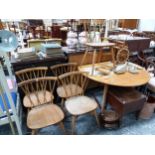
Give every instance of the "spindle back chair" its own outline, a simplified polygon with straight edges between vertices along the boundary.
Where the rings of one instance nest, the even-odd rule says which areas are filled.
[[[58,64],[50,67],[51,70],[54,76],[58,76],[57,77],[63,74],[68,72],[77,71],[77,63],[66,63],[64,64]]]
[[[55,77],[39,77],[41,78],[32,79],[21,82],[17,85],[24,91],[25,95],[23,102],[24,106],[27,107],[31,108],[28,113],[27,118],[27,125],[31,130],[32,128],[32,134],[35,134],[38,128],[39,129],[50,125],[57,124],[63,129],[64,133],[65,131],[64,126],[62,122],[63,118],[64,118],[64,114],[60,107],[53,103],[53,99],[54,99],[53,93],[55,86],[55,85],[57,78]]]
[[[45,77],[48,69],[48,67],[33,67],[31,68],[23,69],[15,72],[15,73],[17,77],[17,81],[21,82],[26,80],[33,79],[40,77]]]
[[[57,92],[59,97],[61,97],[61,105],[63,108],[64,100],[64,99],[68,98],[67,97],[64,92],[65,91],[60,89],[62,89],[62,87],[59,87],[60,83],[59,78],[59,76],[64,74],[67,73],[71,72],[76,71],[78,70],[77,63],[65,63],[63,64],[58,64],[50,67],[51,71],[52,71],[53,75],[58,77],[58,87],[57,89],[61,91],[59,91]],[[73,87],[72,89],[76,88],[75,87],[75,85],[71,85],[68,87]],[[79,94],[78,92],[77,95]]]
[[[18,85],[22,90],[25,94],[25,96],[23,100],[23,103],[25,107],[30,108],[37,106],[41,104],[48,103],[48,102],[53,103],[53,99],[54,99],[53,93],[55,86],[55,85],[57,78],[55,77],[42,77],[40,78],[32,79],[20,82]]]
[[[60,82],[59,84],[60,84],[58,88],[57,89],[58,94],[61,94],[61,96],[66,96],[65,104],[65,108],[72,116],[72,135],[74,132],[76,118],[80,115],[87,114],[85,113],[90,113],[94,115],[96,119],[98,126],[99,124],[99,122],[98,117],[96,111],[98,105],[95,100],[89,97],[83,95],[86,89],[88,82],[88,78],[84,75],[88,73],[85,73],[77,71],[73,71],[75,72],[66,73],[58,77]]]
[[[59,76],[58,78],[60,82],[59,81],[59,86],[57,90],[58,95],[61,94],[63,94],[59,97],[63,96],[67,98],[66,99],[70,97],[79,95],[83,95],[86,89],[88,82],[88,78],[82,74],[82,73],[78,71],[73,71],[75,72],[70,72]]]

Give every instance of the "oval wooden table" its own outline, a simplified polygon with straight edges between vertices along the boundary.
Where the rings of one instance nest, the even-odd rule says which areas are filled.
[[[112,71],[111,70],[109,75],[105,75],[101,72],[96,69],[99,68],[103,68],[108,67],[113,65],[112,62],[105,62],[103,63],[99,63],[95,64],[95,71],[93,75],[91,74],[92,66],[93,65],[87,65],[79,66],[78,70],[82,72],[86,72],[89,74],[85,74],[88,78],[97,82],[104,84],[103,98],[102,105],[102,111],[104,110],[108,88],[109,85],[113,86],[124,87],[133,87],[140,86],[145,84],[149,81],[150,77],[148,72],[143,68],[135,64],[132,65],[136,65],[138,68],[138,73],[136,73],[134,74],[127,71],[125,73],[121,74],[117,74]]]

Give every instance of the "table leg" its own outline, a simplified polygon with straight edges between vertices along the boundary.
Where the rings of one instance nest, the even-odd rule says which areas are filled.
[[[107,94],[108,90],[108,85],[105,84],[104,86],[103,97],[102,106],[101,104],[102,107],[101,112],[103,112],[105,107]]]
[[[92,72],[91,75],[95,74],[94,73],[94,69],[96,60],[96,48],[93,53],[92,68]]]
[[[102,56],[103,52],[102,48],[101,48],[98,54],[97,62],[100,63],[101,61]]]
[[[116,54],[113,47],[111,47],[112,60],[114,66],[115,68],[116,63],[115,58],[115,54]]]
[[[153,47],[153,54],[155,57],[155,47]]]
[[[88,50],[87,48],[86,52],[85,52],[81,62],[81,65],[83,65],[85,59],[87,54],[88,54]]]

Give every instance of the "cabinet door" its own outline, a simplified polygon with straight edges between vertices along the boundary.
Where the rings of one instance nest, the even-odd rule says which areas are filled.
[[[61,26],[52,26],[52,37],[55,38],[61,38],[61,31],[60,30]]]
[[[122,28],[135,29],[137,28],[138,24],[138,19],[121,19],[120,22],[121,22],[120,25]]]

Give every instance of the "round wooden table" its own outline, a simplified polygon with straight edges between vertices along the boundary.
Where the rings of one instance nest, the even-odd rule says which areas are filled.
[[[91,73],[92,65],[87,65],[79,66],[79,71],[83,72],[87,72],[89,74],[85,74],[88,78],[97,82],[104,84],[103,98],[102,107],[102,111],[104,110],[108,88],[109,85],[113,86],[126,87],[133,87],[140,86],[145,84],[149,81],[150,77],[149,73],[143,68],[135,64],[138,68],[138,73],[136,73],[134,74],[127,71],[125,73],[121,74],[117,74],[112,71],[111,71],[109,75],[103,75],[99,70],[98,72],[96,68],[103,67],[110,65],[111,62],[105,62],[103,63],[99,63],[95,64],[94,69],[95,67],[95,71],[93,75]]]

